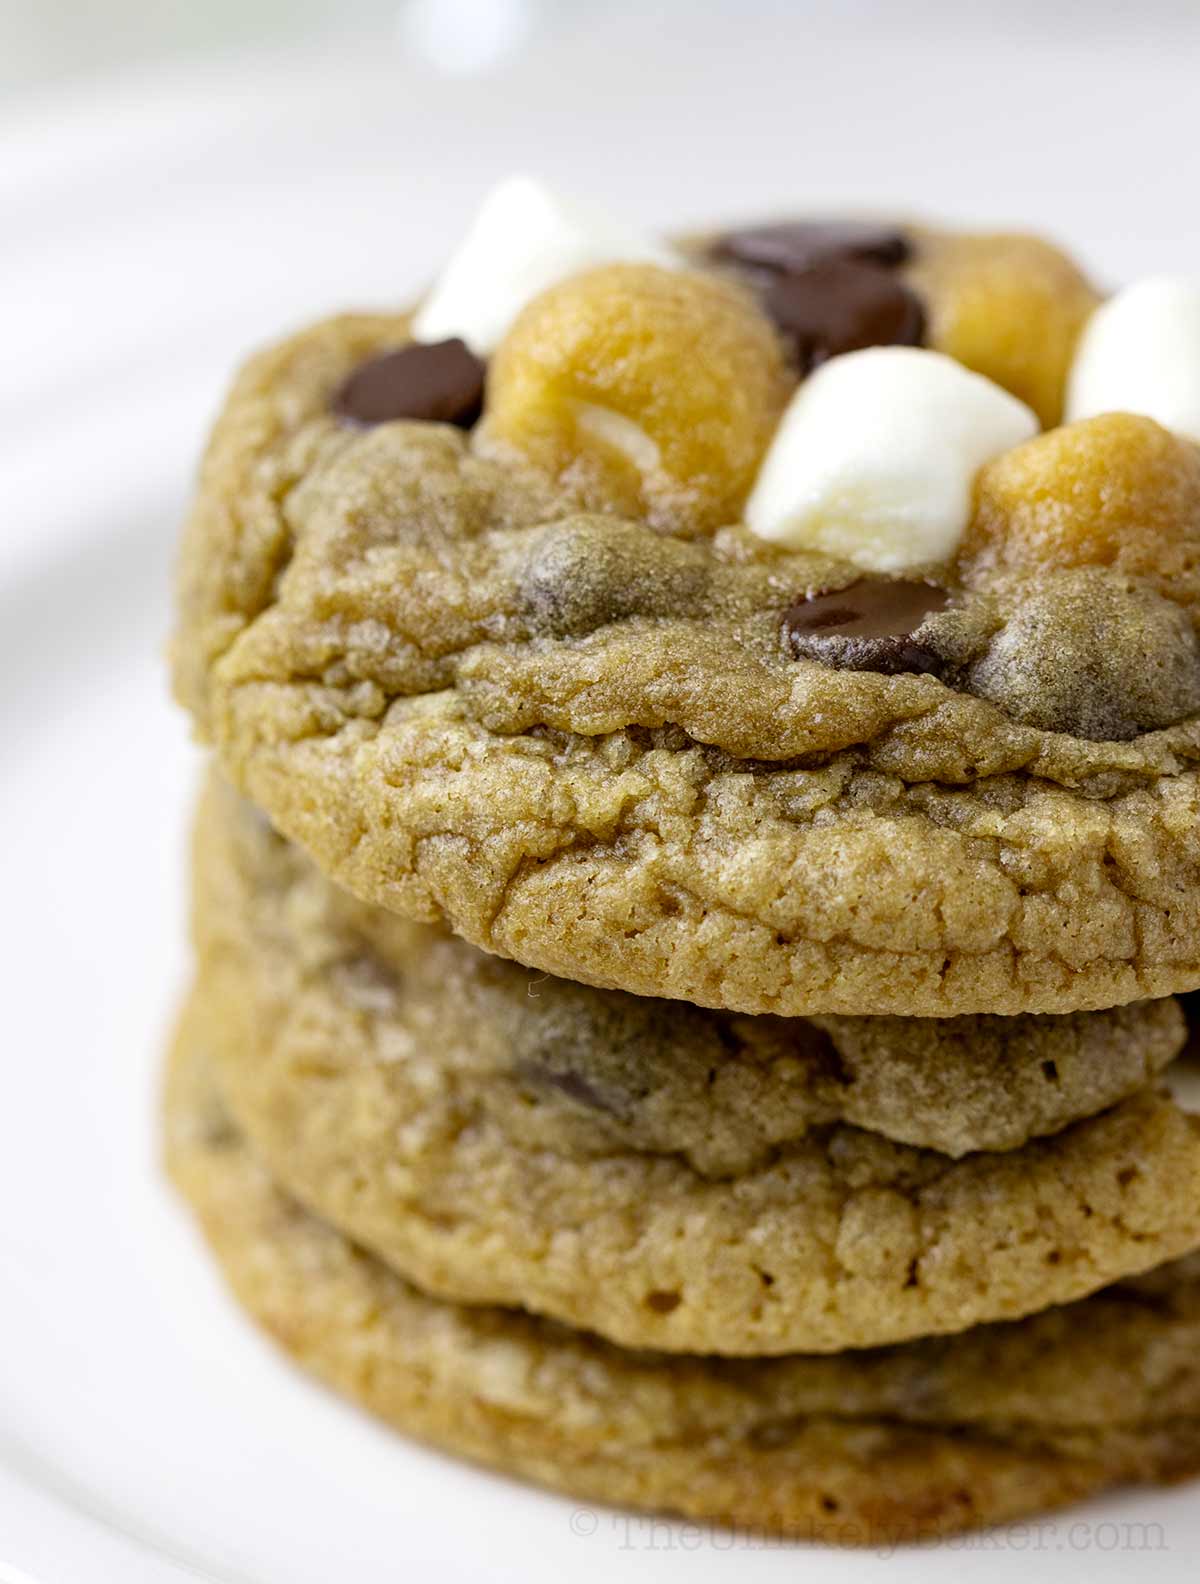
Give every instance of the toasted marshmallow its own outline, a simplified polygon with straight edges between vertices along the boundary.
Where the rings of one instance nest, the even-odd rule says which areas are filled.
[[[1200,278],[1160,276],[1146,279],[1116,294],[1093,312],[1081,336],[1070,375],[1066,406],[1066,417],[1071,421],[1117,411],[1146,416],[1190,439],[1200,442]]]
[[[528,176],[514,176],[502,182],[488,194],[465,237],[416,314],[412,327],[416,338],[429,343],[459,337],[480,357],[491,353],[525,304],[563,278],[609,263],[644,262],[679,268],[683,263],[671,250],[585,203],[564,198]]]
[[[891,572],[947,559],[954,553],[968,524],[973,476],[992,457],[1035,436],[1040,425],[1031,410],[1000,387],[941,353],[887,346],[845,354],[819,367],[797,390],[783,416],[746,505],[745,520],[756,536],[793,547],[823,551],[870,571]]]

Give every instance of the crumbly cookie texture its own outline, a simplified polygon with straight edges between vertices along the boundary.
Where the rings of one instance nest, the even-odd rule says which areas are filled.
[[[984,468],[959,558],[907,574],[937,584],[951,602],[921,633],[919,669],[899,670],[903,631],[884,668],[840,662],[846,646],[796,648],[796,606],[835,589],[859,599],[863,574],[849,564],[765,543],[734,519],[747,468],[726,466],[710,382],[660,389],[667,366],[686,367],[678,328],[711,295],[715,346],[736,343],[748,369],[729,456],[746,458],[764,438],[782,365],[752,267],[722,263],[708,276],[621,264],[564,283],[528,306],[493,360],[497,385],[475,430],[411,421],[350,425],[330,405],[356,367],[406,342],[403,316],[335,319],[259,357],[243,372],[212,438],[183,550],[176,687],[232,777],[344,884],[372,902],[450,927],[485,948],[576,979],[754,1013],[1059,1013],[1169,993],[1200,983],[1200,655],[1195,638],[1196,447],[1143,421],[1096,419],[1037,438]],[[1051,413],[1090,292],[1045,245],[911,236],[888,268],[925,294],[930,341]],[[670,295],[678,314],[638,313],[656,293]]]
[[[463,970],[444,980],[401,951],[389,963],[339,917],[328,888],[280,852],[255,860],[219,852],[222,831],[209,831],[199,844],[197,925],[200,971],[196,1006],[230,1110],[288,1190],[428,1291],[459,1300],[520,1305],[596,1331],[622,1344],[731,1355],[845,1349],[958,1329],[1063,1302],[1200,1245],[1200,1125],[1150,1085],[1099,1116],[1005,1154],[946,1155],[896,1144],[863,1129],[780,1114],[754,1138],[756,1108],[735,1102],[740,1071],[731,1054],[714,1053],[706,1065],[713,1087],[689,1095],[685,1072],[674,1077],[656,1112],[633,1099],[621,1120],[619,1091],[596,1072],[555,1069],[567,1052],[548,1026],[537,1032],[536,982],[505,1018],[480,1016],[504,994],[456,1006]],[[619,1011],[574,1038],[604,1044],[601,1062],[618,1063]],[[468,950],[459,943],[438,957],[437,969]]]
[[[1182,1052],[1189,1032],[1176,998],[1072,1015],[922,1019],[878,1017],[751,1018],[571,983],[486,954],[454,936],[365,904],[331,884],[301,850],[277,835],[258,812],[213,775],[198,810],[194,855],[195,931],[202,960],[223,954],[277,960],[280,974],[323,986],[346,1010],[374,1018],[374,1035],[401,1053],[433,1045],[463,1104],[481,1108],[522,1149],[546,1148],[584,1159],[621,1150],[677,1155],[702,1177],[725,1178],[765,1165],[778,1147],[838,1121],[951,1156],[1012,1149],[1098,1113],[1147,1085]]]
[[[166,1102],[167,1150],[172,1175],[195,1211],[239,1301],[299,1363],[403,1432],[575,1496],[841,1544],[883,1544],[943,1535],[1059,1506],[1116,1483],[1181,1479],[1200,1468],[1200,1290],[1194,1265],[1186,1262],[1029,1320],[852,1356],[738,1361],[633,1353],[519,1312],[450,1304],[423,1295],[281,1193],[247,1149],[210,1084],[202,1036],[185,1020],[170,1071]]]

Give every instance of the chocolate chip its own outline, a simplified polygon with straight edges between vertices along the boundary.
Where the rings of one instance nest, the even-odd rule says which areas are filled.
[[[1153,590],[1113,574],[1106,568],[1078,568],[1047,575],[1029,584],[983,656],[965,674],[967,690],[989,700],[1021,724],[1090,740],[1124,742],[1145,732],[1163,729],[1200,713],[1200,644],[1186,610]]]
[[[522,608],[535,632],[559,636],[583,635],[605,625],[637,616],[665,616],[695,612],[702,606],[709,567],[701,547],[655,534],[641,525],[606,517],[578,516],[549,525],[536,536],[520,578]]]
[[[945,590],[924,582],[865,578],[840,590],[817,593],[792,605],[783,616],[783,632],[793,654],[840,668],[894,674],[909,672],[941,674],[947,667],[946,659],[936,644],[936,635],[928,620],[948,608],[950,597]]]
[[[916,295],[893,274],[877,266],[846,259],[819,263],[799,273],[779,275],[762,292],[763,306],[783,334],[803,374],[835,355],[874,346],[920,346],[925,328],[924,308]]]
[[[895,275],[895,267],[907,260],[911,250],[907,236],[897,228],[866,222],[792,222],[748,228],[723,235],[709,250],[714,258],[735,264],[761,297],[764,308],[778,326],[803,375],[834,355],[874,346],[922,344],[926,318],[922,301]]]
[[[331,406],[337,416],[350,423],[368,426],[401,419],[441,422],[468,429],[480,416],[486,367],[459,338],[431,344],[413,343],[368,361],[353,370],[334,395]]]
[[[904,233],[896,228],[871,222],[849,221],[798,221],[749,227],[722,235],[711,249],[712,257],[753,268],[789,274],[802,272],[816,264],[842,260],[855,260],[892,268],[906,261],[912,249]]]

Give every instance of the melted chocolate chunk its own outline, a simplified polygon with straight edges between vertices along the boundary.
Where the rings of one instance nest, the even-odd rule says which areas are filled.
[[[804,272],[816,264],[844,260],[866,262],[889,268],[905,262],[912,250],[904,233],[893,227],[870,222],[850,221],[798,221],[749,227],[725,234],[711,247],[713,257],[756,269],[787,274]]]
[[[928,583],[901,580],[863,579],[840,590],[818,593],[791,606],[783,617],[783,632],[793,655],[844,669],[876,671],[884,674],[915,673],[942,674],[947,668],[947,658],[941,653],[928,620],[947,608],[951,599],[946,591]]]
[[[734,264],[759,294],[764,308],[787,341],[802,376],[832,356],[873,346],[921,346],[927,320],[922,302],[894,271],[912,252],[906,235],[896,228],[867,222],[794,222],[748,228],[723,235],[710,249],[713,258]]]
[[[333,412],[346,422],[366,427],[401,419],[450,423],[462,428],[471,428],[481,413],[486,367],[459,339],[430,344],[413,343],[365,362],[351,372],[335,394],[331,404]]]
[[[819,263],[799,273],[783,274],[772,280],[762,293],[762,304],[788,343],[801,372],[805,374],[830,357],[873,346],[920,346],[926,326],[923,306],[914,293],[890,272],[873,265],[847,259]]]

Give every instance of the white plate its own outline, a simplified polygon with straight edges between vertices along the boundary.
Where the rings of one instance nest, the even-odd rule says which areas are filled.
[[[131,88],[0,128],[5,231],[0,237],[0,472],[6,496],[0,535],[0,945],[5,1018],[0,1143],[0,1584],[161,1584],[193,1576],[242,1584],[393,1584],[435,1561],[438,1579],[760,1579],[809,1578],[861,1584],[879,1558],[778,1546],[576,1507],[410,1446],[307,1382],[263,1343],[232,1305],[158,1170],[154,1112],[157,1062],[185,976],[183,867],[186,801],[197,770],[182,721],[167,705],[158,651],[167,628],[166,571],[192,452],[236,347],[322,306],[401,293],[427,269],[480,184],[508,165],[540,163],[648,217],[674,169],[673,217],[765,204],[792,188],[793,201],[878,200],[889,188],[961,208],[1057,211],[1062,197],[1013,171],[1012,131],[977,126],[973,149],[992,181],[987,203],[967,203],[975,180],[944,159],[947,106],[967,117],[976,42],[926,62],[904,33],[864,61],[859,39],[808,42],[739,58],[725,24],[691,15],[670,79],[615,23],[584,43],[569,33],[501,79],[454,85],[379,59],[302,61]],[[1186,1490],[1117,1497],[1048,1522],[891,1559],[897,1582],[958,1579],[966,1551],[979,1577],[1011,1577],[1020,1566],[1067,1582],[1138,1572],[1164,1582],[1189,1576],[1200,1537],[1198,1496]],[[1114,269],[1152,254],[1151,217],[1180,244],[1173,174],[1098,123],[1104,170],[1075,172],[1067,228],[1106,245]],[[1164,53],[1137,118],[1129,107],[1128,55],[1104,48],[1089,60],[1087,90],[1175,148],[1191,124],[1190,64]],[[1053,70],[1012,41],[1030,90],[1022,112],[1045,151]],[[805,182],[763,167],[790,127]],[[619,141],[597,135],[613,80],[626,88]],[[902,148],[880,140],[901,99],[913,111]],[[687,106],[699,102],[727,118],[724,137],[704,117],[683,135]],[[853,105],[843,147],[830,137],[850,82]],[[437,181],[409,154],[421,141],[440,154]],[[1130,179],[1116,220],[1103,183]],[[564,131],[539,163],[548,117]],[[632,179],[625,150],[651,151]]]

